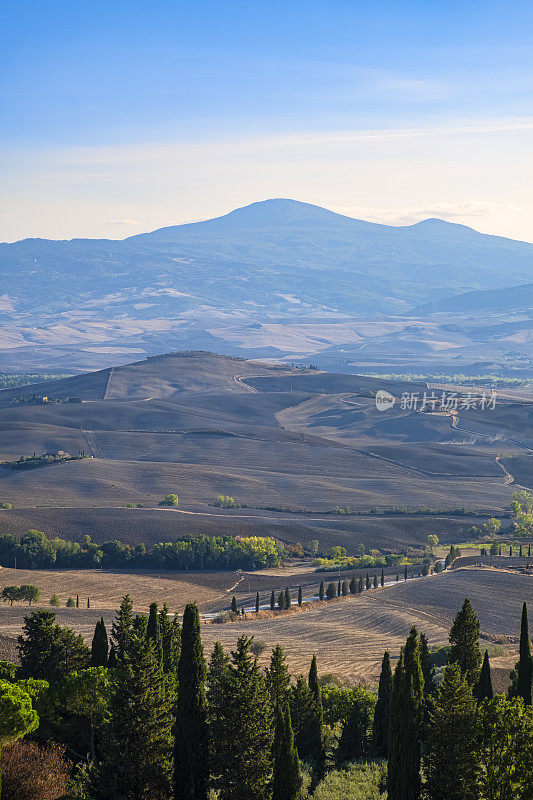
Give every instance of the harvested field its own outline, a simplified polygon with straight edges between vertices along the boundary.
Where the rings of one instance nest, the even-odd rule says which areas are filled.
[[[317,654],[321,673],[331,672],[345,679],[375,682],[384,649],[390,649],[392,658],[396,658],[412,624],[427,634],[432,647],[447,645],[449,628],[465,597],[469,596],[480,618],[484,642],[504,641],[509,652],[492,664],[501,669],[501,682],[515,661],[522,601],[533,602],[533,578],[509,572],[485,569],[462,569],[404,583],[320,604],[302,612],[255,620],[249,614],[247,621],[223,624],[206,623],[201,628],[207,654],[218,639],[230,650],[242,634],[253,635],[267,645],[260,662],[267,663],[270,648],[279,642],[286,650],[292,673],[306,672],[313,652]],[[63,599],[79,591],[81,602],[89,595],[94,608],[59,609],[58,620],[91,637],[97,619],[101,616],[110,624],[122,594],[128,591],[133,597],[137,610],[147,612],[150,600],[166,601],[172,610],[181,609],[187,600],[197,600],[204,611],[226,608],[233,592],[240,606],[258,588],[263,603],[269,598],[270,588],[284,584],[282,577],[246,575],[236,588],[231,587],[238,577],[231,573],[162,575],[106,573],[78,571],[54,572],[1,570],[3,583],[34,583],[42,589],[45,598],[55,592]],[[18,635],[27,607],[0,608],[0,633],[12,637]],[[292,576],[290,583],[304,576]]]
[[[53,508],[41,507],[0,510],[0,530],[20,537],[30,529],[41,530],[49,536],[81,542],[87,533],[97,542],[115,538],[131,544],[143,542],[148,545],[172,540],[185,535],[247,535],[270,536],[288,543],[319,541],[321,550],[339,544],[345,547],[349,554],[356,554],[357,547],[361,542],[368,548],[403,550],[409,546],[415,547],[425,543],[429,533],[435,533],[443,541],[448,543],[464,541],[470,526],[483,524],[487,517],[443,515],[394,515],[380,516],[304,515],[242,509],[234,511],[212,508],[184,513],[160,508]]]

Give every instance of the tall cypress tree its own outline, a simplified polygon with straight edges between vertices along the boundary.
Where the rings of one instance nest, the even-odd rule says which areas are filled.
[[[384,573],[384,569],[382,568],[381,572],[381,576],[380,581],[381,587],[384,587],[385,581]]]
[[[221,643],[215,641],[207,672],[208,719],[210,736],[210,771],[216,782],[217,778],[222,772],[224,768],[224,752],[220,745],[225,734],[222,721],[220,717],[220,710],[224,707],[226,687],[229,671],[229,658],[225,653]]]
[[[522,697],[525,705],[531,705],[532,701],[532,686],[533,664],[528,626],[527,606],[524,601],[522,612],[521,623],[520,646],[518,668],[518,680],[517,682],[518,696]]]
[[[373,588],[378,588],[378,579],[377,575],[374,575],[373,582]]]
[[[370,718],[370,707],[366,704],[360,704],[354,703],[344,724],[336,753],[336,758],[337,766],[340,766],[346,762],[365,758],[368,753]]]
[[[289,698],[292,723],[295,736],[295,740],[298,752],[302,758],[307,759],[311,757],[311,752],[314,745],[314,723],[316,715],[316,706],[313,695],[304,676],[300,675],[297,679],[295,686],[290,691]]]
[[[273,785],[272,800],[300,800],[302,779],[300,768],[298,753],[294,745],[294,736],[291,724],[291,718],[288,706],[284,703],[277,706],[275,715],[276,719],[273,752],[274,765],[273,770]]]
[[[208,792],[209,762],[207,716],[207,706],[205,688],[206,667],[201,640],[199,612],[196,604],[188,603],[185,609],[182,628],[180,656],[178,666],[178,697],[176,708],[174,770],[174,800],[207,800]]]
[[[274,610],[275,608],[275,593],[272,589],[270,601],[270,606],[271,610]]]
[[[325,591],[324,580],[322,579],[320,584],[319,591],[319,598],[322,602],[324,599],[325,595]]]
[[[473,685],[478,681],[481,664],[481,656],[479,645],[480,624],[478,618],[474,612],[469,599],[466,598],[461,609],[455,617],[450,631],[449,640],[452,645],[449,657],[449,663],[458,663],[468,682]]]
[[[405,565],[404,570],[404,580],[407,581],[408,579],[408,574],[407,565]]]
[[[359,578],[357,589],[358,593],[362,593],[363,591],[363,579],[361,575]]]
[[[302,605],[302,588],[303,587],[299,586],[298,593],[298,606],[301,607]]]
[[[238,613],[238,608],[236,598],[233,594],[231,604],[231,611],[234,613]]]
[[[420,636],[420,660],[424,682],[424,693],[426,696],[432,693],[435,687],[434,678],[434,668],[430,658],[428,642],[426,635],[423,632]]]
[[[383,657],[378,689],[378,698],[374,713],[373,728],[373,748],[375,755],[379,758],[386,758],[388,753],[388,741],[389,731],[390,709],[392,685],[392,673],[389,652],[386,651]]]
[[[349,590],[351,594],[356,594],[357,592],[357,585],[355,575],[353,575],[350,581],[349,586]]]
[[[92,642],[91,649],[91,666],[96,667],[103,666],[108,667],[109,650],[107,633],[103,617],[96,623],[95,631]]]
[[[492,686],[490,664],[487,649],[485,652],[482,666],[478,680],[473,689],[473,694],[479,702],[485,699],[491,700],[493,697],[493,690]]]
[[[180,652],[180,627],[177,615],[170,619],[167,607],[165,603],[159,613],[159,628],[162,645],[163,667],[164,673],[170,675],[176,675]]]
[[[413,626],[395,671],[391,695],[391,707],[389,728],[388,793],[389,800],[417,800],[420,796],[420,743],[424,711],[423,682],[417,631]]]
[[[366,590],[369,590],[370,588],[370,580],[369,575],[367,572],[366,579],[366,585],[365,583]]]
[[[323,726],[323,709],[320,685],[318,679],[318,675],[316,655],[313,655],[308,678],[308,686],[313,698],[314,704],[313,713],[309,732],[310,738],[310,756],[315,761],[314,782],[314,786],[323,777],[325,770],[325,746]]]
[[[255,612],[258,613],[260,609],[260,603],[259,592],[256,592],[255,608]]]
[[[445,667],[442,683],[437,687],[429,717],[429,725],[426,752],[424,759],[425,785],[427,796],[434,800],[470,800],[478,796],[476,789],[477,744],[476,739],[476,721],[475,704],[470,686],[457,663]]]
[[[285,604],[284,602],[285,609],[287,609],[291,607],[291,597],[289,588],[287,587],[285,590]]]
[[[272,652],[270,664],[265,671],[267,684],[272,700],[274,707],[286,702],[288,689],[290,684],[290,676],[286,662],[285,654],[283,649],[280,645],[276,645]]]

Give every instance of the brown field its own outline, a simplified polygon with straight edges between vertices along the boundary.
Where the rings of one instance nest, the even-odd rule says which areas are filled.
[[[248,617],[247,621],[223,624],[205,623],[202,628],[205,649],[208,654],[214,641],[219,640],[230,650],[240,635],[254,636],[267,645],[260,662],[266,664],[270,648],[279,643],[285,648],[291,670],[295,673],[307,670],[312,653],[317,653],[321,673],[331,672],[346,680],[376,680],[383,651],[388,648],[395,659],[412,625],[427,634],[432,647],[445,646],[452,620],[466,596],[470,597],[481,622],[483,644],[502,641],[508,654],[494,660],[493,667],[501,668],[503,680],[516,658],[522,601],[533,602],[533,578],[507,571],[469,568],[448,572],[425,579],[419,579],[313,606],[310,610],[258,620]],[[303,575],[289,577],[247,574],[236,589],[231,588],[238,577],[231,573],[178,574],[126,574],[91,571],[70,571],[58,572],[2,570],[2,584],[33,582],[42,589],[44,601],[55,591],[63,601],[79,592],[81,606],[90,595],[92,608],[59,609],[58,622],[73,627],[89,639],[100,615],[110,624],[122,595],[128,591],[132,596],[137,610],[146,614],[150,601],[167,602],[171,610],[181,610],[188,600],[196,600],[204,611],[227,608],[233,592],[239,604],[246,602],[258,588],[262,603],[268,600],[270,589],[303,579]],[[14,637],[19,633],[27,607],[18,606],[0,608],[0,634]]]
[[[272,535],[289,542],[318,539],[324,547],[340,542],[352,553],[358,543],[382,549],[400,549],[422,542],[432,532],[448,543],[463,538],[468,527],[483,520],[448,513],[462,506],[481,515],[501,515],[509,504],[513,475],[507,475],[495,458],[503,452],[514,455],[532,428],[532,404],[508,402],[487,413],[461,412],[454,423],[449,415],[405,411],[377,412],[372,393],[386,387],[398,396],[404,391],[423,389],[422,385],[304,370],[198,353],[166,356],[34,387],[0,391],[0,458],[8,459],[47,450],[86,451],[92,458],[25,471],[0,469],[0,501],[13,503],[15,512],[0,514],[0,525],[18,534],[32,526],[50,534],[79,538],[87,532],[97,539],[119,538],[125,541],[159,541],[189,533],[223,533]],[[11,403],[13,397],[39,392],[53,397],[82,396],[84,403],[31,405]],[[440,509],[440,517],[377,517],[369,514],[372,508]],[[211,505],[218,494],[228,494],[247,507],[233,514],[215,513]],[[158,511],[158,501],[169,492],[179,493],[181,515]],[[336,506],[349,507],[363,516],[340,518],[320,515]],[[310,516],[262,511],[260,507],[310,510]],[[143,505],[143,510],[124,510],[128,501]]]

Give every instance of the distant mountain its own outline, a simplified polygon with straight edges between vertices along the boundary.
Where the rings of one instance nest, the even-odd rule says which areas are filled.
[[[410,226],[394,227],[359,221],[310,204],[275,198],[254,204],[209,221],[164,228],[121,241],[77,239],[62,242],[34,238],[0,246],[0,320],[30,325],[68,324],[71,319],[174,319],[184,313],[217,312],[254,316],[298,314],[331,309],[346,313],[376,312],[399,313],[414,305],[473,290],[498,289],[530,281],[533,275],[533,245],[478,233],[470,228],[433,219]]]
[[[471,313],[481,311],[488,311],[492,313],[503,313],[509,311],[531,311],[533,307],[533,283],[482,291],[475,291],[444,298],[420,305],[410,312],[414,315],[423,315],[442,312],[465,313]]]

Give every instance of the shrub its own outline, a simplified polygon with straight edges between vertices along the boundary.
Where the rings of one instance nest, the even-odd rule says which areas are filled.
[[[66,607],[72,608],[70,607],[75,607],[76,604],[74,599],[71,597],[69,597],[66,603]]]
[[[252,654],[256,656],[260,656],[266,648],[266,643],[263,641],[258,639],[254,639],[250,645],[249,649]]]
[[[218,495],[213,505],[217,507],[230,508],[239,508],[239,505],[233,497],[221,495]]]
[[[57,594],[53,594],[51,598],[50,599],[49,604],[54,607],[59,607],[60,605],[60,600]]]
[[[177,507],[179,504],[179,499],[177,494],[171,493],[166,496],[161,500],[159,504],[160,506]]]
[[[380,800],[385,798],[386,778],[386,767],[384,763],[378,762],[370,762],[366,763],[351,763],[344,769],[337,771],[331,771],[318,786],[313,796],[313,800],[345,800],[349,798],[353,800]]]
[[[8,510],[13,508],[12,504],[8,502],[0,502],[0,509],[3,509]]]
[[[57,745],[43,746],[24,740],[3,748],[1,752],[2,796],[14,800],[54,800],[66,794],[70,775],[70,763],[66,760],[63,749]]]

